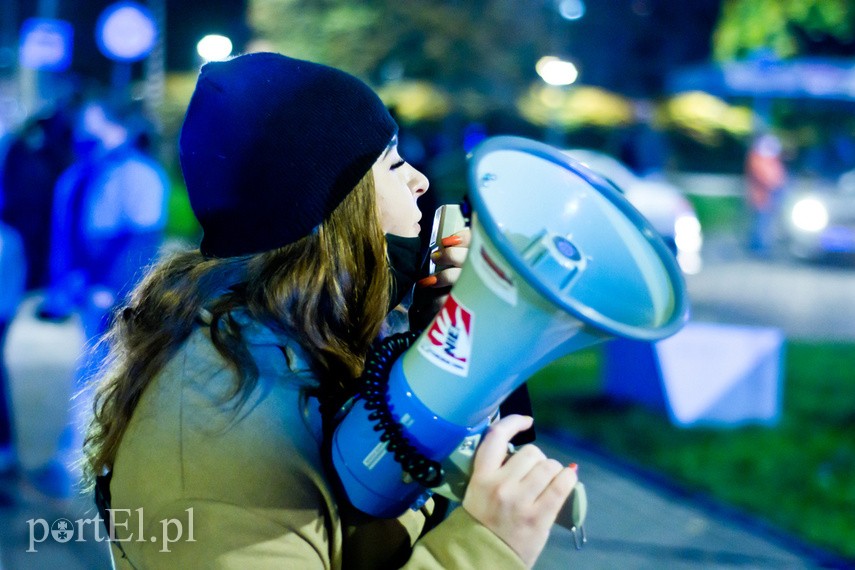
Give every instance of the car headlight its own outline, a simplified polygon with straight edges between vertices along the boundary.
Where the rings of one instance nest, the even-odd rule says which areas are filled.
[[[803,231],[810,232],[820,232],[828,226],[829,217],[827,208],[819,199],[813,198],[803,198],[795,203],[790,214],[791,221],[794,227]]]

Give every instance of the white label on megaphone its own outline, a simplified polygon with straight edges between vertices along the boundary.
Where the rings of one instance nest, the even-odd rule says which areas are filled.
[[[452,294],[449,294],[445,303],[426,334],[419,339],[418,350],[427,360],[442,369],[462,377],[467,377],[471,358],[471,343],[474,317],[473,313],[457,301]]]
[[[516,306],[518,295],[516,285],[514,281],[513,272],[498,256],[492,256],[480,243],[477,248],[477,252],[473,251],[474,255],[471,254],[472,266],[485,285],[500,298],[512,306]]]

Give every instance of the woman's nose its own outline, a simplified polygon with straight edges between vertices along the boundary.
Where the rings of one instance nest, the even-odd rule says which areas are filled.
[[[429,185],[429,180],[422,172],[411,166],[412,172],[409,182],[409,186],[414,196],[418,197],[427,192]]]

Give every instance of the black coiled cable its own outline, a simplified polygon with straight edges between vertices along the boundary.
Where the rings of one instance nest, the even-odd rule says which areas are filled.
[[[392,366],[400,355],[411,346],[419,334],[415,332],[406,332],[389,336],[374,346],[366,359],[359,395],[365,400],[365,408],[371,411],[368,418],[375,423],[373,430],[381,432],[380,441],[388,442],[387,450],[393,454],[395,460],[412,479],[424,487],[435,487],[444,483],[444,471],[439,462],[430,459],[419,452],[409,441],[403,432],[403,426],[394,419],[387,397],[388,381]]]

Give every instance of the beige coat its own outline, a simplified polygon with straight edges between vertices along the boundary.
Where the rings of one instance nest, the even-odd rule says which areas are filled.
[[[116,534],[128,558],[113,543],[114,564],[119,568],[390,568],[404,565],[408,568],[523,568],[523,563],[503,541],[459,507],[433,530],[421,536],[432,502],[420,511],[408,511],[397,520],[370,519],[346,528],[323,472],[320,454],[321,422],[316,400],[305,397],[304,388],[314,383],[297,344],[246,318],[240,324],[260,372],[259,383],[244,406],[236,410],[233,402],[223,403],[234,383],[234,374],[214,348],[205,326],[197,330],[145,391],[118,450],[111,487]],[[347,534],[347,549],[343,548],[343,535]]]

